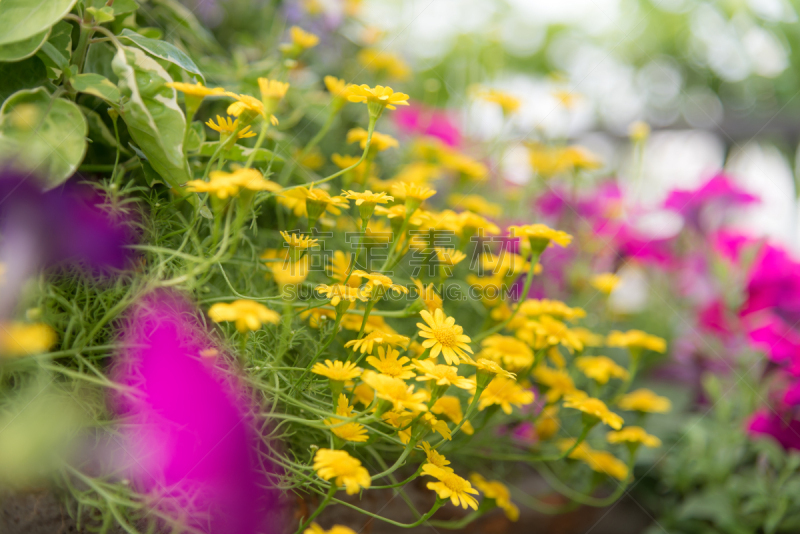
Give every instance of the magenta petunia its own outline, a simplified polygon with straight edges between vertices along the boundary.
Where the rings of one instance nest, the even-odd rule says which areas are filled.
[[[689,190],[673,190],[668,196],[664,204],[664,208],[678,213],[682,215],[687,224],[700,231],[708,231],[719,225],[728,208],[760,202],[758,198],[739,187],[726,175],[719,173],[711,178],[697,189]]]
[[[192,527],[208,533],[253,534],[261,532],[278,532],[277,528],[263,529],[266,520],[276,521],[269,513],[275,511],[278,496],[267,488],[267,475],[260,460],[260,441],[256,432],[254,411],[232,372],[223,365],[222,358],[192,308],[180,297],[171,293],[161,292],[149,296],[136,306],[127,323],[123,343],[128,347],[117,354],[114,378],[133,392],[114,398],[118,413],[124,420],[122,462],[138,490],[150,495],[152,504],[166,513],[188,517]]]
[[[800,420],[792,419],[784,420],[776,414],[763,410],[759,410],[753,414],[747,426],[748,432],[752,435],[767,435],[772,437],[785,448],[797,449],[800,450]]]
[[[461,132],[445,111],[419,106],[408,106],[396,110],[392,115],[397,127],[406,134],[427,136],[437,138],[449,146],[456,147],[461,144]]]

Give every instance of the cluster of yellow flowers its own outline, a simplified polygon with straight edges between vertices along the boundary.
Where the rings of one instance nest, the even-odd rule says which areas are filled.
[[[287,409],[313,398],[320,406],[290,416],[321,434],[306,464],[292,464],[316,491],[329,491],[319,510],[300,526],[307,533],[348,534],[349,528],[338,526],[328,531],[311,521],[340,487],[353,496],[397,470],[409,457],[425,458],[413,476],[431,477],[426,486],[437,495],[436,506],[419,521],[423,521],[448,500],[455,505],[479,511],[478,498],[482,492],[485,504],[479,513],[498,506],[514,521],[520,514],[506,485],[473,472],[468,478],[457,475],[446,456],[469,451],[469,443],[491,421],[507,429],[530,422],[536,436],[515,459],[538,461],[577,459],[596,471],[626,481],[630,467],[609,452],[592,449],[587,442],[590,431],[601,423],[611,428],[606,443],[628,445],[632,457],[638,445],[659,446],[659,441],[639,427],[627,426],[615,409],[660,413],[669,409],[669,401],[644,389],[627,393],[643,350],[665,352],[665,340],[635,330],[602,335],[572,324],[586,317],[586,311],[559,301],[527,298],[534,276],[542,270],[538,259],[549,246],[570,247],[573,236],[542,224],[520,224],[502,230],[494,220],[503,210],[480,195],[462,192],[486,182],[490,171],[482,161],[431,139],[414,141],[410,160],[388,179],[382,178],[378,154],[400,146],[397,139],[374,128],[385,111],[408,105],[409,96],[386,86],[353,85],[329,75],[324,80],[334,115],[348,102],[367,104],[369,124],[348,130],[345,141],[359,147],[360,155],[333,154],[331,160],[340,170],[310,183],[287,185],[295,164],[320,167],[321,155],[312,144],[296,152],[296,163],[283,162],[287,173],[276,181],[252,167],[252,157],[243,165],[222,169],[226,155],[238,140],[258,136],[252,155],[278,120],[275,116],[290,84],[259,77],[260,98],[192,84],[172,84],[186,96],[187,113],[192,115],[203,97],[233,97],[227,115],[206,124],[220,134],[217,169],[185,185],[188,192],[209,195],[214,216],[214,244],[228,235],[232,217],[234,234],[242,225],[256,199],[273,197],[280,214],[279,245],[260,254],[267,276],[278,287],[280,296],[215,303],[208,312],[212,321],[234,323],[243,347],[266,325],[280,325],[279,361],[301,372],[288,385],[303,401],[287,400]],[[599,165],[590,154],[576,147],[549,149],[531,146],[531,162],[542,176]],[[481,329],[458,323],[443,290],[457,275],[478,291],[485,322]],[[327,248],[317,226],[358,233],[355,251],[333,250],[325,265],[325,280],[312,267],[312,251]],[[396,56],[365,49],[358,58],[370,69],[403,79],[406,67]],[[295,315],[321,334],[314,354],[296,354],[292,342]],[[379,440],[388,457],[397,456],[395,465],[372,476],[357,452]],[[282,52],[290,60],[317,44],[316,37],[295,27]],[[481,90],[477,97],[500,106],[506,116],[516,112],[521,102],[496,90]],[[628,349],[627,368],[608,356],[585,353],[603,346]],[[589,281],[600,293],[610,294],[620,279],[606,272]],[[423,271],[403,279],[401,262],[410,255],[421,259]],[[485,238],[503,234],[519,246],[490,251]],[[579,438],[556,440],[560,429],[580,421]],[[502,290],[523,279],[522,298],[514,299]],[[376,261],[368,256],[373,243],[382,243],[387,254]],[[399,296],[407,303],[401,311],[385,305],[386,300]],[[289,230],[304,218],[308,233]],[[269,301],[284,306],[281,315],[267,306]],[[295,290],[301,287],[315,291],[311,299]],[[451,191],[446,200],[437,196],[439,189]],[[610,394],[604,389],[615,380],[620,382]],[[260,135],[251,129],[260,122]],[[418,298],[407,297],[413,287]],[[288,352],[297,362],[286,362]],[[465,261],[471,252],[477,261]]]

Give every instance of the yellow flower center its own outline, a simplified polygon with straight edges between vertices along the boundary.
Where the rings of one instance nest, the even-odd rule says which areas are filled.
[[[444,326],[438,326],[431,329],[437,340],[444,346],[451,347],[455,346],[457,342],[456,335],[452,327]]]

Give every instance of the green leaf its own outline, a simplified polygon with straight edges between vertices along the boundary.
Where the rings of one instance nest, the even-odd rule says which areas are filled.
[[[107,5],[107,0],[86,0],[87,12],[91,9],[100,10],[107,8],[112,12],[114,17],[118,17],[122,15],[136,11],[139,6],[134,0],[114,0],[111,6]]]
[[[87,121],[89,130],[89,137],[93,143],[101,143],[112,148],[116,149],[117,145],[116,138],[112,130],[106,124],[98,112],[84,106],[79,106]],[[125,154],[131,154],[131,152],[127,147],[120,145],[120,151]]]
[[[3,101],[12,94],[22,89],[28,89],[41,86],[43,84],[48,83],[47,71],[41,60],[38,57],[34,56],[19,62],[13,63],[0,63],[0,101]]]
[[[25,40],[46,30],[53,26],[71,11],[77,0],[0,0],[0,44],[6,44]]]
[[[88,128],[86,120],[77,105],[67,100],[53,97],[43,88],[19,91],[7,99],[0,110],[0,152],[7,158],[12,158],[25,168],[42,174],[50,188],[62,183],[72,175],[82,161],[87,147],[86,137]]]
[[[240,145],[234,145],[225,155],[226,159],[237,161],[246,161],[254,150]],[[273,152],[267,149],[259,148],[256,153],[253,161],[268,161],[273,159],[278,162],[284,162],[283,158],[277,155]],[[200,148],[200,155],[209,157],[214,154],[218,146],[218,142],[205,142]]]
[[[16,62],[28,58],[37,52],[45,42],[50,34],[49,28],[42,32],[26,39],[17,42],[0,45],[0,62]]]
[[[205,79],[202,73],[192,60],[182,51],[170,43],[164,41],[147,38],[126,28],[120,35],[120,39],[129,41],[150,54],[161,59],[168,61],[178,66],[186,71],[198,75],[205,83]]]
[[[54,80],[60,77],[71,59],[72,43],[72,31],[73,27],[69,22],[61,21],[53,27],[46,44],[53,45],[45,51],[41,49],[37,55],[47,67],[47,74],[50,79]]]
[[[206,139],[205,129],[202,122],[198,121],[195,121],[191,124],[187,138],[187,144],[186,148],[187,152],[197,152]]]
[[[114,105],[118,105],[121,97],[120,92],[118,87],[105,77],[99,74],[91,73],[79,74],[70,78],[70,83],[76,91],[94,95]]]
[[[86,12],[92,15],[95,21],[100,24],[113,21],[115,17],[114,10],[107,6],[101,8],[89,7],[86,8]]]
[[[129,134],[145,155],[153,168],[177,194],[185,194],[182,185],[191,180],[192,176],[183,152],[183,139],[186,123],[184,115],[177,103],[175,91],[164,84],[172,81],[161,66],[138,49],[130,47],[121,47],[111,64],[119,79],[119,87],[123,100],[120,113],[128,128]]]
[[[103,42],[90,44],[84,64],[83,72],[89,72],[99,74],[107,78],[114,84],[118,84],[118,78],[112,67],[113,60],[117,52],[116,48],[108,43]]]

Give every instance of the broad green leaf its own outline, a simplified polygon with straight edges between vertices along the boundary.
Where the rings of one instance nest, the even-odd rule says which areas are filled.
[[[89,7],[86,8],[86,12],[92,15],[92,16],[97,23],[104,23],[113,21],[115,17],[114,10],[107,6],[101,8]]]
[[[66,65],[68,65],[71,58],[72,44],[72,31],[73,27],[69,22],[61,21],[53,27],[46,44],[52,45],[52,47],[48,47],[47,53],[41,49],[37,55],[47,67],[47,72],[48,76],[51,80],[55,80],[61,76]]]
[[[124,29],[120,36],[120,40],[128,40],[151,55],[172,63],[191,73],[196,74],[204,81],[206,80],[199,69],[189,57],[182,51],[170,43],[145,37],[128,29]]]
[[[89,130],[89,137],[95,143],[99,143],[116,149],[117,145],[116,138],[112,130],[103,120],[99,113],[85,106],[79,106],[87,121]],[[126,147],[120,144],[120,151],[125,154],[131,154],[131,151]]]
[[[187,138],[187,144],[186,148],[187,152],[197,152],[206,139],[205,129],[202,122],[198,121],[194,121],[191,125]]]
[[[184,194],[182,185],[191,180],[192,176],[183,152],[183,139],[186,123],[186,119],[176,100],[176,91],[164,85],[171,81],[165,70],[154,60],[138,49],[130,47],[121,47],[111,64],[119,79],[119,87],[123,101],[120,113],[126,124],[131,137],[145,155],[149,163],[177,194]]]
[[[76,91],[94,95],[114,105],[118,105],[121,97],[119,88],[104,76],[93,73],[79,74],[69,79],[70,83]]]
[[[254,149],[235,144],[225,155],[226,159],[234,161],[246,161],[250,156]],[[273,159],[278,162],[284,162],[283,158],[277,155],[273,152],[267,149],[259,148],[256,153],[253,161],[268,161]],[[211,157],[214,154],[218,146],[218,142],[205,142],[200,148],[199,155]]]
[[[52,97],[43,87],[31,90],[22,90],[9,97],[0,109],[0,153],[7,159],[13,159],[15,163],[42,175],[49,187],[54,187],[62,183],[72,175],[83,159],[87,146],[86,137],[88,129],[87,123],[78,106],[68,100]]]
[[[13,63],[0,63],[0,101],[3,101],[12,94],[20,90],[38,87],[48,82],[47,71],[42,61],[38,57],[34,56],[19,62]]]
[[[52,27],[71,11],[77,0],[0,0],[0,44],[4,44],[22,41],[40,33]]]
[[[118,84],[118,77],[112,67],[113,60],[117,52],[116,48],[108,43],[103,42],[90,44],[84,64],[83,73],[87,72],[99,74],[107,78],[114,84]]]
[[[28,58],[37,52],[45,42],[50,34],[49,28],[40,33],[21,41],[0,45],[0,62],[16,62]]]
[[[107,6],[107,0],[89,0],[85,2],[88,10],[89,8],[100,9],[107,7],[112,10],[115,17],[136,11],[139,7],[135,0],[115,0],[111,6]]]

